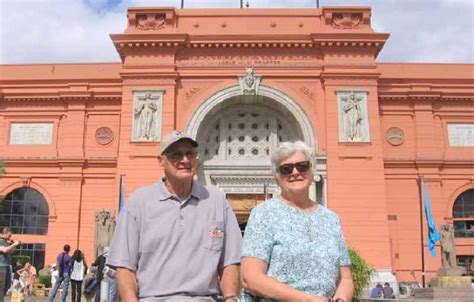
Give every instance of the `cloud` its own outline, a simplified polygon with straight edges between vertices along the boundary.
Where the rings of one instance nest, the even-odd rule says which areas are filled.
[[[181,0],[39,0],[22,0],[12,1],[0,0],[0,64],[38,63],[87,62],[120,61],[119,57],[108,34],[123,32],[126,26],[126,8],[133,6],[171,6],[180,7]],[[409,1],[387,0],[320,0],[321,6],[348,5],[372,6],[372,25],[377,32],[386,32],[391,34],[377,61],[423,62],[473,62],[473,30],[474,26],[473,3],[469,0],[413,0]],[[299,7],[316,7],[316,0],[295,1],[291,0],[248,0],[252,8]],[[185,8],[207,7],[236,8],[240,7],[240,0],[184,0]]]

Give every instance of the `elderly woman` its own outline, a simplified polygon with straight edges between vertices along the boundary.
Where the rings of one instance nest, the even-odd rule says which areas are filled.
[[[271,158],[273,172],[281,189],[281,194],[262,203],[252,210],[245,232],[241,263],[244,291],[243,300],[246,301],[248,292],[255,296],[260,297],[260,301],[327,301],[348,302],[352,300],[353,292],[353,283],[350,270],[350,260],[338,216],[330,210],[312,201],[309,197],[309,188],[313,180],[312,159],[312,150],[301,141],[282,143]]]

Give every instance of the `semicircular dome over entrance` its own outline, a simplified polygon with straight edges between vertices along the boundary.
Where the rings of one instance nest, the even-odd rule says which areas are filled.
[[[210,112],[201,125],[196,138],[199,143],[199,152],[201,161],[207,163],[223,161],[235,161],[235,165],[245,165],[251,162],[259,162],[263,164],[269,164],[270,156],[275,148],[283,141],[302,140],[301,130],[294,117],[290,115],[286,112],[282,112],[267,105],[242,103],[239,97],[235,97],[226,102],[224,108],[216,108]],[[270,104],[272,100],[267,100]]]

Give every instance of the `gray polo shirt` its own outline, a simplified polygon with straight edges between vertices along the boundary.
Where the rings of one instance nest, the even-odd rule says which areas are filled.
[[[132,194],[119,216],[107,263],[114,266],[127,268],[136,272],[139,289],[139,298],[180,294],[191,295],[210,295],[219,294],[218,271],[228,265],[240,263],[241,241],[241,233],[234,213],[223,193],[214,187],[207,187],[193,181],[191,197],[182,203],[169,192],[162,181],[158,183],[141,188]]]

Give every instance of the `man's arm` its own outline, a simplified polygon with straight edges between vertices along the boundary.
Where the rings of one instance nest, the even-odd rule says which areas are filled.
[[[16,247],[21,243],[18,241],[14,241],[14,243],[10,245],[6,246],[1,246],[0,248],[0,252],[5,254],[9,254],[13,253],[16,249]]]
[[[138,286],[136,278],[135,272],[130,270],[126,268],[119,267],[116,271],[116,281],[121,301],[132,302],[138,302]]]
[[[223,268],[221,275],[220,282],[220,286],[222,293],[222,297],[234,296],[238,296],[240,291],[240,283],[239,272],[240,266],[237,264],[233,264],[227,266]]]

